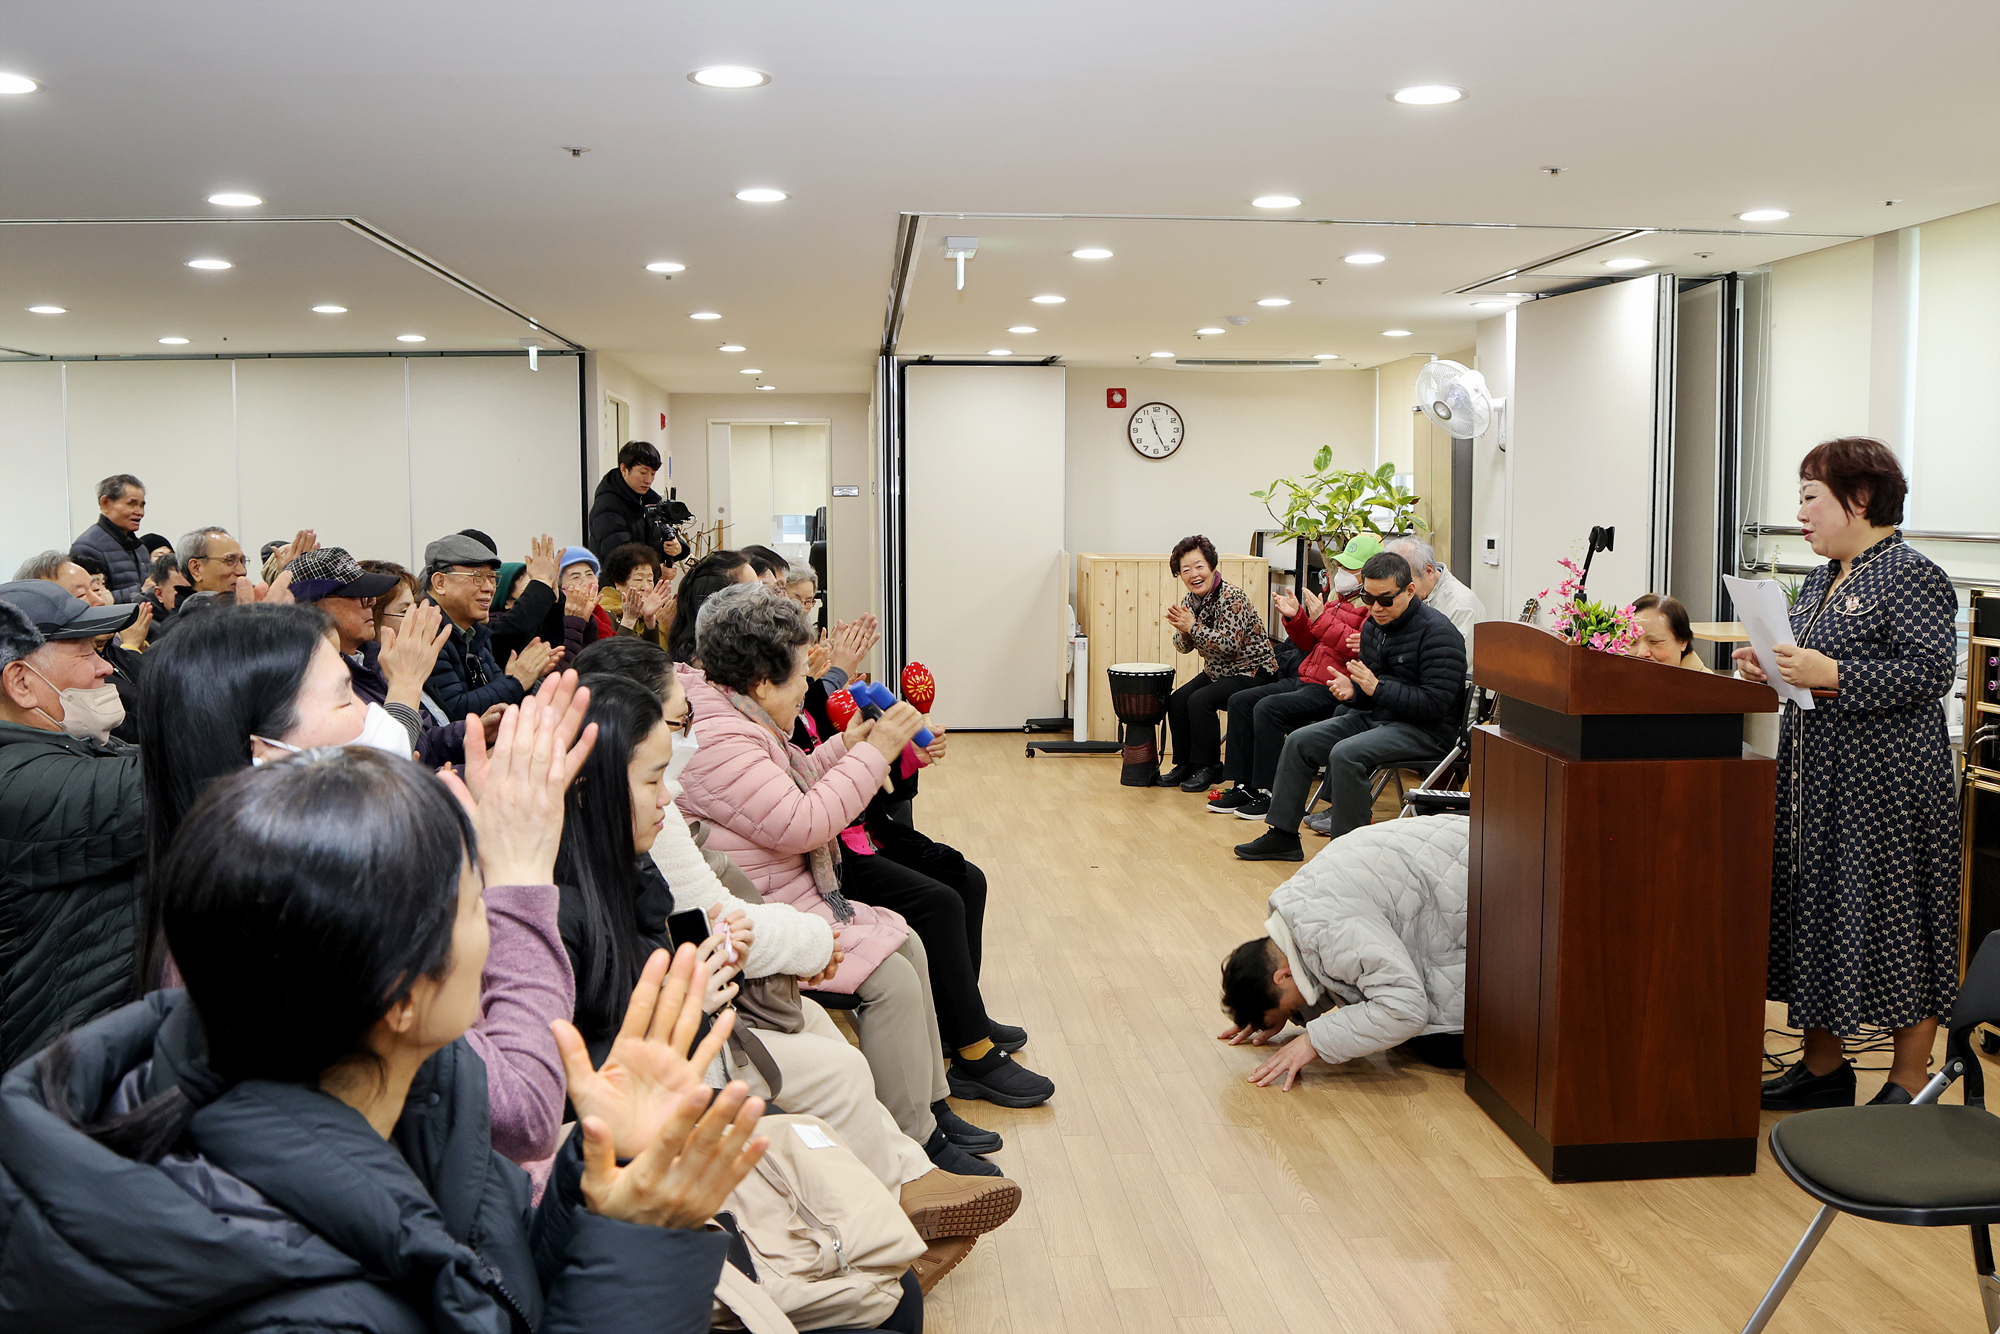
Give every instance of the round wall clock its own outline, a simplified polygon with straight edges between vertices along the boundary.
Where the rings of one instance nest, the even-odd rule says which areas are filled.
[[[1177,451],[1184,439],[1184,427],[1180,414],[1169,405],[1157,401],[1143,404],[1134,410],[1128,422],[1128,437],[1133,448],[1143,456],[1155,460],[1167,458]]]

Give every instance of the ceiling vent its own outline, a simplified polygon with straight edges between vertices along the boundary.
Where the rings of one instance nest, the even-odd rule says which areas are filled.
[[[1180,358],[1173,363],[1176,367],[1203,370],[1312,370],[1328,363],[1314,360],[1262,359]]]

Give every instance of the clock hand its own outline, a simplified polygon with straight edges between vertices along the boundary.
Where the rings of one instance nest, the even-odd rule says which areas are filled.
[[[1165,442],[1160,436],[1157,425],[1157,421],[1149,418],[1149,424],[1157,440],[1164,446]]]

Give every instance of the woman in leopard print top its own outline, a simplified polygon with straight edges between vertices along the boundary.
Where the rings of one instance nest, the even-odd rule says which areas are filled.
[[[1221,778],[1221,732],[1218,714],[1238,690],[1272,681],[1278,667],[1264,619],[1239,589],[1222,581],[1216,569],[1217,550],[1206,536],[1194,535],[1175,544],[1169,567],[1190,591],[1165,617],[1175,630],[1175,647],[1180,653],[1200,652],[1205,669],[1176,690],[1169,699],[1168,714],[1175,766],[1160,777],[1160,784],[1201,793]]]

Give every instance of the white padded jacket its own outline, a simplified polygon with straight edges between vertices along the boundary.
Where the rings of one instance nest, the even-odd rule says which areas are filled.
[[[1469,819],[1455,815],[1393,820],[1360,828],[1332,842],[1270,896],[1267,931],[1285,952],[1308,1007],[1299,1017],[1319,1056],[1333,1064],[1385,1050],[1424,1033],[1463,1031]]]

